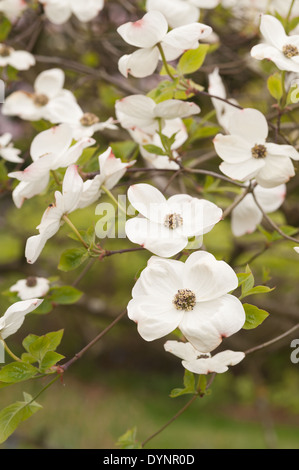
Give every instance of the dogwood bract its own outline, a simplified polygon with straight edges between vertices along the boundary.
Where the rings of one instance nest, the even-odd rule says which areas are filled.
[[[62,188],[62,194],[59,190],[55,192],[55,203],[48,206],[42,217],[41,222],[37,227],[40,233],[27,239],[25,250],[25,255],[27,262],[31,264],[36,261],[43,249],[48,239],[54,236],[59,229],[62,222],[62,217],[73,211],[77,208],[83,189],[83,181],[78,172],[76,165],[72,165],[67,168],[64,178]]]
[[[21,300],[26,300],[45,296],[50,288],[50,282],[47,278],[31,276],[26,279],[21,279],[16,282],[13,286],[11,286],[9,290],[12,292],[16,292]]]
[[[236,109],[233,104],[239,104],[233,99],[228,100],[232,105],[227,102],[220,100],[216,98],[211,98],[212,103],[215,109],[218,122],[226,132],[227,130],[227,124],[231,113]],[[213,72],[208,75],[209,84],[208,91],[211,95],[219,96],[220,98],[227,99],[225,87],[223,83],[222,79],[219,73],[219,69],[215,68]]]
[[[116,102],[115,107],[116,116],[122,127],[126,129],[134,130],[137,128],[148,134],[153,135],[159,130],[161,125],[162,132],[165,125],[165,120],[170,120],[178,118],[183,118],[200,113],[200,109],[195,103],[172,99],[166,100],[160,103],[156,104],[154,100],[146,96],[137,94],[128,96]]]
[[[14,22],[22,13],[28,6],[25,0],[0,0],[0,12],[4,14],[10,21]]]
[[[0,67],[5,67],[9,65],[13,67],[18,70],[28,70],[31,66],[35,65],[35,60],[34,56],[30,53],[26,51],[22,50],[17,50],[17,51],[13,48],[4,44],[0,44]]]
[[[194,348],[192,345],[193,344],[169,340],[164,345],[164,349],[169,352],[182,359],[182,363],[183,367],[191,372],[198,374],[223,373],[228,370],[228,366],[232,366],[241,362],[245,357],[244,352],[239,352],[228,350],[217,353],[212,357],[210,353],[203,353]]]
[[[287,35],[281,22],[273,16],[269,15],[262,15],[261,19],[260,30],[265,40],[265,43],[258,44],[251,49],[251,56],[259,60],[267,59],[272,61],[281,70],[299,73],[299,35]]]
[[[163,337],[178,328],[193,346],[201,352],[211,352],[221,343],[223,338],[230,336],[241,329],[245,321],[245,313],[241,302],[234,296],[227,293],[237,288],[238,284],[238,279],[232,268],[223,261],[217,261],[212,254],[202,251],[197,251],[190,255],[185,263],[178,261],[155,257],[151,257],[146,268],[142,271],[132,291],[132,298],[127,306],[129,318],[136,322],[139,334],[147,341],[151,341]]]
[[[44,119],[54,123],[58,123],[63,122],[77,110],[78,105],[74,96],[70,91],[63,88],[65,77],[64,72],[60,69],[55,68],[44,71],[39,74],[34,83],[34,92],[16,91],[7,97],[2,107],[2,112],[4,115],[17,116],[25,120],[30,120],[34,121]]]
[[[125,226],[126,235],[132,242],[137,243],[158,256],[170,257],[176,254],[185,248],[188,243],[188,238],[202,235],[208,232],[221,220],[222,214],[222,210],[212,202],[202,199],[195,198],[185,194],[180,194],[172,196],[167,200],[161,192],[152,185],[142,183],[130,186],[128,190],[128,199],[132,205],[143,217],[139,216],[128,220]]]
[[[299,154],[293,146],[289,145],[281,145],[266,142],[268,134],[268,127],[267,120],[261,112],[255,109],[247,108],[240,110],[235,110],[229,117],[227,124],[227,129],[230,135],[226,135],[218,134],[214,139],[214,145],[217,153],[223,160],[219,168],[226,175],[235,180],[246,181],[255,178],[258,184],[266,188],[274,187],[287,182],[295,174],[293,165],[291,159],[299,160]]]
[[[12,135],[9,133],[4,133],[0,138],[0,157],[10,162],[17,163],[22,163],[23,159],[19,157],[21,150],[14,148],[12,142],[11,144]]]
[[[198,22],[200,15],[200,8],[209,9],[215,8],[219,3],[220,0],[153,0],[147,0],[146,5],[147,11],[155,10],[161,12],[165,17],[170,27],[174,28],[192,23]]]
[[[247,233],[252,233],[261,222],[263,218],[263,214],[257,205],[252,194],[247,194],[243,200],[233,209],[231,216],[231,221],[232,231],[235,236],[241,236]],[[258,202],[265,213],[270,213],[276,211],[282,204],[286,195],[286,187],[284,184],[273,188],[264,188],[258,185],[253,190],[255,196]]]
[[[168,32],[168,24],[163,14],[158,11],[152,10],[143,16],[140,20],[123,24],[116,30],[128,44],[141,48],[131,54],[125,55],[121,57],[118,63],[119,71],[126,77],[130,74],[136,77],[140,78],[152,75],[161,59],[158,44],[162,48],[167,61],[175,60],[186,50],[191,49],[195,49],[200,45],[198,41],[207,37],[212,33],[212,27],[198,23],[193,23],[178,27]]]
[[[36,309],[43,301],[43,299],[31,299],[17,302],[12,305],[7,309],[5,313],[0,319],[0,339],[5,339],[13,334],[20,328],[24,321],[25,316],[29,313]]]
[[[92,138],[84,138],[72,145],[73,135],[72,129],[66,124],[60,124],[40,133],[34,138],[31,144],[30,152],[33,162],[22,171],[18,171],[9,173],[10,177],[18,179],[20,183],[13,191],[12,195],[15,205],[20,209],[25,199],[29,199],[45,190],[49,182],[50,175],[50,171],[66,167],[76,162],[82,153],[83,149],[91,145],[95,142]]]
[[[44,10],[47,17],[52,23],[59,25],[64,23],[69,20],[69,19],[73,13],[76,16],[78,20],[83,22],[87,22],[91,20],[97,16],[99,12],[103,9],[104,4],[104,0],[39,0],[42,5],[44,6]]]

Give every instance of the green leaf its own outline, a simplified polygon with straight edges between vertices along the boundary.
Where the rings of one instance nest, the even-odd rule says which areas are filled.
[[[25,360],[28,362],[39,362],[41,368],[41,364],[43,364],[43,368],[47,366],[43,362],[48,353],[56,350],[60,343],[63,335],[64,330],[62,329],[55,332],[51,332],[44,335],[43,336],[29,335],[23,340],[23,347],[27,350],[28,355],[23,354]],[[50,361],[51,356],[50,355],[48,361]]]
[[[247,278],[245,280],[242,284],[241,297],[239,298],[241,298],[245,297],[247,292],[253,288],[254,284],[254,277],[248,265],[246,267],[245,274],[248,274]]]
[[[0,381],[8,383],[15,383],[23,381],[33,377],[38,373],[38,369],[30,364],[25,362],[20,362],[16,361],[4,366],[0,371]]]
[[[248,330],[253,329],[260,325],[269,315],[267,311],[260,309],[254,305],[246,304],[247,303],[243,304],[243,305],[246,315],[246,320],[244,326],[243,324],[243,329],[244,329]]]
[[[157,155],[161,155],[165,156],[166,154],[164,150],[160,147],[152,144],[146,144],[148,145],[143,145],[143,148],[148,152]]]
[[[48,351],[44,356],[40,363],[40,372],[45,372],[50,368],[55,365],[60,361],[66,357],[54,351]]]
[[[116,442],[116,446],[122,449],[141,449],[141,445],[140,443],[136,441],[137,428],[133,426],[133,428],[126,431],[123,435],[119,437],[118,441]]]
[[[169,64],[168,63],[168,68],[171,74],[174,76],[178,74],[177,70],[172,66]],[[160,71],[160,75],[163,76],[167,76],[168,74],[168,73],[164,65],[163,65]]]
[[[52,302],[47,299],[44,299],[40,306],[35,309],[32,313],[36,314],[40,314],[40,315],[49,313],[50,312],[54,309],[53,308]]]
[[[210,46],[207,44],[200,44],[197,49],[191,49],[185,52],[181,57],[178,64],[178,70],[182,75],[193,73],[197,71],[202,65],[204,61]]]
[[[220,131],[220,127],[218,126],[206,126],[202,127],[199,127],[191,136],[189,141],[192,142],[193,142],[196,140],[207,138],[215,135]]]
[[[62,271],[67,272],[73,270],[77,268],[89,258],[89,255],[86,249],[80,248],[75,248],[73,249],[69,249],[63,252],[60,258],[58,269]]]
[[[272,97],[276,99],[278,101],[280,101],[283,95],[283,87],[280,73],[277,72],[269,77],[267,81],[267,86],[270,93]]]
[[[24,393],[24,401],[19,401],[10,405],[2,410],[0,413],[0,444],[6,441],[9,436],[13,433],[20,423],[26,420],[43,407],[36,402],[35,402],[29,394]]]
[[[59,304],[72,304],[78,301],[81,297],[83,293],[77,289],[71,286],[62,286],[60,287],[52,287],[49,292],[50,292],[50,298],[52,302]]]
[[[195,381],[194,374],[186,369],[185,368],[184,377],[184,381],[183,381],[185,388],[191,390],[189,391],[195,392]]]
[[[270,292],[276,288],[271,288],[267,286],[259,285],[261,286],[256,286],[251,289],[250,289],[243,295],[239,298],[243,298],[252,295],[261,294]]]
[[[5,17],[1,19],[0,26],[0,42],[4,42],[8,36],[11,30],[12,24],[11,26],[11,22]]]

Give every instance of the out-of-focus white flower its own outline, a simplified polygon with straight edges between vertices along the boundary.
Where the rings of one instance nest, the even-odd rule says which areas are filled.
[[[10,21],[14,22],[22,13],[28,6],[25,0],[0,0],[0,12],[4,14]]]
[[[43,249],[47,241],[56,234],[59,229],[62,222],[62,217],[70,213],[77,208],[83,189],[83,181],[78,172],[76,165],[72,165],[67,168],[64,178],[62,188],[62,194],[59,190],[55,192],[55,203],[49,205],[42,217],[41,222],[37,227],[39,231],[39,235],[32,236],[26,240],[25,255],[27,262],[31,264],[36,261]]]
[[[147,0],[146,5],[147,11],[155,10],[160,12],[163,14],[171,28],[175,28],[192,23],[198,22],[200,15],[200,8],[207,9],[211,9],[216,7],[220,2],[220,0],[162,0],[164,1],[156,0]]]
[[[207,37],[212,33],[212,27],[198,23],[193,23],[178,27],[168,32],[168,24],[163,14],[158,11],[152,10],[143,16],[140,20],[123,24],[117,30],[121,37],[129,44],[139,48],[139,49],[131,54],[122,56],[118,62],[119,71],[126,77],[130,74],[136,77],[141,78],[151,75],[155,70],[160,59],[160,53],[157,44],[161,45],[167,61],[175,60],[186,50],[191,49],[195,49],[200,45],[198,41]]]
[[[295,174],[293,165],[291,159],[299,160],[299,154],[293,146],[289,145],[281,145],[265,142],[268,135],[268,127],[267,120],[261,112],[255,109],[247,108],[240,110],[236,110],[230,114],[227,125],[227,129],[230,135],[226,135],[218,134],[214,139],[214,144],[217,154],[222,158],[223,162],[220,166],[220,170],[226,175],[235,180],[245,181],[255,178],[258,184],[266,188],[271,188],[287,182]]]
[[[0,156],[4,159],[10,162],[17,163],[22,163],[23,159],[19,157],[21,150],[14,148],[12,142],[11,144],[12,135],[9,133],[4,133],[0,138]]]
[[[231,114],[236,108],[228,103],[221,100],[215,98],[211,98],[214,107],[216,112],[216,116],[219,123],[225,131],[227,130],[228,120]],[[219,73],[219,69],[215,68],[213,72],[208,75],[209,82],[209,86],[208,91],[211,95],[219,96],[220,98],[227,99],[226,92],[223,82]],[[227,100],[233,104],[238,104],[236,100],[232,99]]]
[[[29,313],[36,309],[43,301],[43,299],[29,299],[31,300],[20,301],[15,303],[8,308],[5,313],[0,319],[0,338],[4,340],[16,332],[20,328],[23,323],[25,316]]]
[[[161,192],[152,185],[142,183],[130,186],[128,190],[128,198],[133,207],[139,212],[139,216],[128,220],[125,227],[126,235],[133,243],[137,243],[158,256],[170,257],[176,254],[185,248],[188,243],[188,238],[199,236],[208,232],[222,219],[222,210],[217,206],[209,201],[192,197],[186,194],[181,194],[172,196],[167,200]]]
[[[165,120],[171,120],[177,118],[182,118],[197,114],[200,112],[200,108],[194,103],[173,99],[166,100],[157,104],[149,97],[142,95],[130,95],[116,102],[115,108],[116,116],[118,120],[123,128],[132,130],[139,129],[148,134],[153,135],[159,130],[159,119],[161,122],[162,132],[165,126]]]
[[[50,69],[40,73],[37,77],[34,83],[34,92],[32,93],[21,91],[14,92],[7,97],[2,107],[2,114],[10,116],[17,116],[25,120],[30,120],[34,121],[42,119],[45,119],[53,123],[67,122],[68,118],[78,109],[78,105],[74,96],[70,91],[63,88],[65,77],[64,72],[60,69]]]
[[[104,0],[39,0],[44,7],[45,13],[48,19],[53,23],[59,25],[64,23],[69,20],[69,19],[73,13],[76,16],[78,20],[83,22],[87,22],[95,18],[104,7]]]
[[[72,145],[73,136],[73,132],[69,125],[65,124],[60,124],[40,133],[33,139],[30,149],[30,153],[33,161],[25,170],[8,173],[8,176],[18,179],[20,183],[14,190],[12,195],[15,205],[20,209],[25,199],[29,199],[45,190],[49,182],[50,175],[50,171],[60,168],[64,168],[76,162],[82,153],[83,149],[91,145],[95,142],[92,138],[84,138]]]
[[[299,247],[294,247],[294,249],[299,255]]]
[[[30,53],[26,51],[22,50],[17,50],[17,51],[13,48],[4,44],[0,43],[0,67],[5,67],[9,65],[14,68],[18,70],[27,70],[36,63],[34,56]]]
[[[261,222],[263,218],[263,214],[256,204],[252,194],[247,194],[243,200],[233,209],[231,216],[231,225],[233,234],[238,237],[248,233],[252,233]],[[254,189],[254,194],[258,202],[266,214],[276,211],[282,204],[286,195],[286,185],[283,184],[276,187],[270,188],[264,188],[258,185]]]
[[[251,50],[251,56],[259,60],[267,59],[272,61],[281,70],[299,73],[299,35],[287,35],[281,22],[276,18],[270,15],[262,15],[260,27],[260,30],[264,38],[265,42],[254,46]]]
[[[210,353],[203,353],[194,348],[190,343],[186,343],[175,341],[167,341],[164,345],[165,350],[182,359],[182,366],[191,372],[198,374],[223,373],[227,371],[229,367],[236,365],[242,361],[245,357],[244,352],[238,352],[227,350],[216,354],[212,357]]]
[[[17,281],[14,285],[10,287],[10,292],[17,292],[18,296],[21,300],[27,300],[39,297],[44,297],[48,292],[50,287],[50,283],[48,279],[40,277],[31,276],[26,279],[22,279]]]
[[[218,261],[209,253],[202,251],[197,251],[190,255],[185,263],[178,261],[155,257],[150,258],[147,266],[141,273],[132,291],[132,298],[128,305],[128,315],[130,319],[136,322],[139,333],[147,342],[166,336],[178,327],[193,347],[203,352],[211,352],[221,343],[224,337],[230,336],[241,329],[245,321],[245,313],[241,302],[234,296],[227,293],[237,288],[238,282],[237,276],[230,266],[222,261]]]

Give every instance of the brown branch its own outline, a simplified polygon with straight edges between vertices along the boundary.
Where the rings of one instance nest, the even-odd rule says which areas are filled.
[[[245,355],[251,354],[252,353],[258,350],[262,349],[271,345],[290,335],[291,334],[299,328],[299,323],[284,333],[277,337],[269,341],[245,351]]]

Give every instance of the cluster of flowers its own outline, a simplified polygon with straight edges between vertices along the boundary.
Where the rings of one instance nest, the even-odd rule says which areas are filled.
[[[223,339],[237,333],[245,323],[245,313],[241,302],[232,293],[238,286],[238,277],[229,265],[203,250],[196,251],[184,262],[170,258],[186,248],[191,238],[201,237],[212,229],[222,218],[222,210],[212,202],[178,193],[167,200],[157,188],[148,184],[135,184],[128,189],[128,199],[139,215],[126,221],[127,238],[154,253],[134,286],[128,308],[129,318],[136,322],[139,333],[147,342],[164,337],[178,328],[188,342],[166,341],[165,349],[182,359],[183,366],[192,372],[201,374],[226,372],[228,366],[238,364],[244,357],[244,352],[224,351],[212,357],[211,353],[220,345]],[[94,143],[93,134],[105,128],[116,129],[116,122],[126,129],[137,144],[143,157],[156,168],[179,168],[179,155],[177,151],[187,139],[188,135],[182,119],[199,114],[201,109],[192,102],[168,99],[157,104],[152,98],[142,95],[131,95],[117,101],[115,107],[116,121],[112,118],[103,123],[93,114],[82,110],[72,93],[64,88],[64,72],[55,68],[41,73],[35,80],[33,92],[16,91],[7,98],[1,112],[7,116],[16,116],[26,120],[46,119],[55,126],[37,135],[31,143],[30,154],[33,162],[23,170],[10,172],[9,176],[20,181],[13,192],[14,203],[19,209],[26,200],[46,190],[52,172],[60,168],[66,168],[61,191],[55,191],[55,202],[46,209],[37,228],[40,233],[27,239],[25,253],[28,263],[35,263],[48,239],[55,235],[69,213],[88,206],[98,200],[105,189],[111,190],[134,162],[123,162],[114,156],[110,147],[98,156],[99,173],[95,178],[83,181],[76,164],[84,149]],[[213,100],[218,120],[226,134],[218,134],[213,141],[216,152],[222,160],[219,169],[230,178],[246,183],[255,182],[254,195],[248,193],[232,212],[232,230],[237,237],[254,230],[263,217],[255,199],[267,213],[277,210],[283,202],[286,192],[285,183],[295,174],[292,160],[299,160],[299,154],[293,146],[267,142],[268,132],[267,120],[261,112],[255,109],[239,109],[235,102]],[[190,0],[146,0],[147,13],[139,20],[121,25],[117,31],[126,42],[139,49],[120,58],[118,71],[126,77],[130,74],[138,78],[147,77],[155,71],[160,60],[171,61],[177,59],[187,50],[197,48],[201,40],[211,38],[213,32],[210,26],[198,23],[200,8],[215,8],[220,1]],[[299,72],[299,35],[287,36],[280,22],[269,14],[261,17],[261,32],[266,42],[253,47],[251,54],[253,58],[272,60],[280,70]],[[18,328],[26,315],[42,301],[36,298],[47,294],[49,282],[42,278],[34,278],[34,282],[22,279],[10,289],[17,292],[22,301],[15,304],[1,317],[0,334],[3,339]],[[96,16],[103,7],[103,0],[76,1],[40,0],[50,21],[61,24],[74,13],[80,21],[88,21]],[[0,51],[0,66],[9,65],[24,70],[35,64],[34,57],[24,51],[16,51],[1,44]],[[9,162],[22,163],[19,150],[14,148],[9,134],[4,134],[0,141],[0,155]],[[175,136],[171,148],[173,159],[163,155],[154,155],[143,148],[144,144],[153,144],[162,149],[161,133],[169,137]],[[209,75],[209,92],[221,98],[227,98],[218,69]],[[25,8],[24,2],[17,0],[13,15],[6,0],[1,0],[0,10],[14,17]]]

